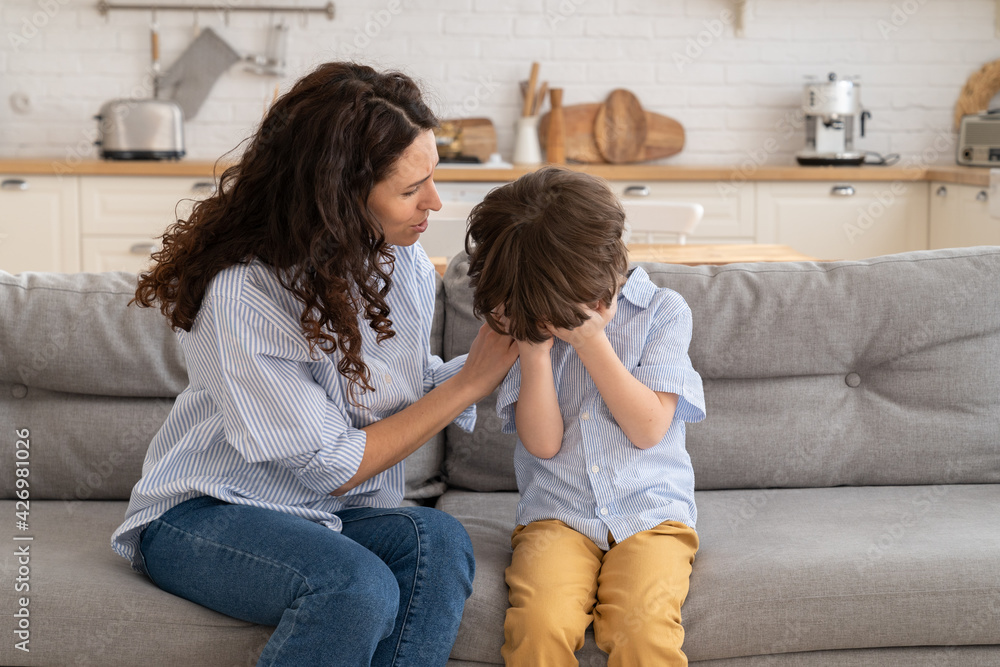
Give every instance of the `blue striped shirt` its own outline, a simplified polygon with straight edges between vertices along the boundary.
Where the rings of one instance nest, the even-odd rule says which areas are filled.
[[[694,500],[694,475],[685,444],[685,422],[698,422],[706,416],[701,378],[692,366],[687,353],[692,333],[691,311],[680,295],[666,288],[658,288],[641,268],[634,268],[621,291],[615,315],[605,329],[614,350],[627,369],[651,390],[680,395],[674,418],[661,442],[644,450],[633,445],[616,422],[584,366],[570,344],[556,338],[550,353],[564,433],[560,451],[550,459],[535,458],[518,440],[514,462],[520,497],[515,522],[522,525],[542,519],[558,519],[589,538],[602,549],[609,549],[608,532],[618,542],[670,519],[694,528],[697,516]],[[501,385],[496,408],[506,433],[516,433],[515,414],[520,385],[520,366],[517,362]]]
[[[163,426],[149,445],[140,480],[133,489],[125,521],[112,536],[112,547],[142,572],[137,543],[143,527],[172,507],[195,496],[209,495],[227,502],[274,509],[313,520],[339,532],[342,522],[333,512],[355,506],[393,507],[399,504],[404,494],[404,461],[337,497],[329,495],[356,474],[366,445],[366,434],[361,428],[395,413],[418,400],[433,387],[454,375],[466,361],[464,355],[446,363],[430,353],[429,343],[436,293],[435,269],[418,243],[409,247],[396,247],[392,287],[387,297],[395,337],[378,345],[368,322],[359,316],[363,354],[375,391],[358,395],[363,408],[349,404],[349,381],[337,371],[340,352],[311,354],[299,321],[302,304],[281,285],[273,269],[257,260],[222,270],[210,284],[191,332],[177,332],[186,360],[190,385],[179,395]],[[471,430],[475,422],[474,405],[455,420],[462,429]]]

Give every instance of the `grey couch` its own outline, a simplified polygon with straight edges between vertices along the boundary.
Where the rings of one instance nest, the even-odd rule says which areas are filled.
[[[858,262],[763,264],[698,267],[644,264],[654,281],[680,291],[694,311],[693,363],[704,379],[708,419],[689,428],[688,447],[695,468],[701,544],[683,613],[690,661],[712,667],[1000,664],[1000,247],[906,253]],[[0,665],[252,665],[272,629],[239,622],[162,592],[111,551],[108,538],[120,521],[148,444],[187,378],[177,342],[157,311],[124,307],[134,290],[134,275],[120,274],[0,274],[0,412],[4,428],[0,488],[8,535],[3,560]],[[486,399],[473,435],[451,428],[408,460],[407,502],[433,502],[465,523],[474,545],[478,569],[451,665],[499,664],[506,593],[503,579],[516,500],[511,437],[500,435],[491,399]],[[434,345],[447,358],[466,351],[476,328],[461,258],[451,264],[441,287]],[[591,637],[578,657],[584,666],[606,663]],[[636,615],[658,613],[653,594],[634,601]],[[30,507],[15,507],[18,479],[27,479]],[[30,653],[15,648],[26,636]]]

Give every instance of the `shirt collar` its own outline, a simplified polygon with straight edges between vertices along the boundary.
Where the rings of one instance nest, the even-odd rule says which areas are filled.
[[[647,307],[655,294],[657,289],[655,285],[652,283],[647,274],[641,267],[636,266],[631,270],[625,283],[621,290],[621,296],[637,306],[643,308]]]

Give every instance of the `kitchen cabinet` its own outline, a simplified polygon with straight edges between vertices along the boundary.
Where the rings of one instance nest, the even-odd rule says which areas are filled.
[[[503,184],[502,182],[435,182],[442,204],[440,211],[430,211],[428,229],[421,235],[420,242],[428,256],[441,263],[464,251],[464,243],[468,216],[474,206],[482,200],[490,190]]]
[[[754,243],[783,244],[820,259],[858,258],[930,247],[1000,244],[1000,220],[989,217],[987,202],[977,200],[986,189],[983,174],[965,169],[925,171],[885,168],[761,168],[752,180],[735,183],[731,168],[630,166],[589,166],[582,168],[608,181],[627,209],[634,203],[697,203],[705,209],[703,219],[688,239],[689,243]],[[9,161],[0,171],[0,268],[13,272],[30,270],[69,271],[143,270],[167,226],[188,215],[194,202],[214,192],[211,176],[212,164],[174,163],[152,164],[99,161],[81,173],[53,175],[50,161]],[[492,189],[524,173],[524,169],[440,170],[436,184],[442,199],[442,210],[432,213],[421,242],[430,256],[444,260],[463,251],[466,221],[471,209]],[[673,242],[666,234],[653,242]]]
[[[948,183],[930,182],[929,223],[930,230],[929,245],[930,249],[984,245],[1000,245],[1000,218],[990,216],[989,188],[985,187]],[[993,196],[1000,196],[999,192]]]
[[[721,188],[717,182],[672,182],[635,180],[631,181],[611,181],[610,185],[623,203],[627,216],[629,204],[634,201],[646,203],[661,202],[702,204],[705,214],[695,230],[687,239],[687,243],[755,243],[755,227],[754,210],[755,190],[752,183],[738,187]],[[677,242],[670,234],[664,234],[647,241],[651,243]]]
[[[79,253],[79,232],[76,178],[47,175],[0,174],[0,269],[12,273],[29,271],[75,272],[80,270]]]
[[[151,253],[158,248],[158,239],[170,224],[189,215],[195,202],[212,194],[216,188],[213,180],[204,178],[174,177],[80,176],[80,219],[81,237],[80,250],[83,271],[105,271],[120,270],[137,272],[148,267]]]
[[[771,182],[757,183],[757,242],[783,244],[822,260],[857,259],[927,248],[928,236],[927,183],[908,181],[858,182],[818,181],[801,183]]]

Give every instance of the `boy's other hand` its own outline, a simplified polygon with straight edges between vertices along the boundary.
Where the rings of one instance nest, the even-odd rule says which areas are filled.
[[[572,329],[563,329],[555,328],[550,325],[546,328],[554,337],[558,337],[571,345],[578,351],[596,337],[603,336],[605,328],[614,316],[617,309],[617,295],[615,295],[609,307],[599,302],[594,309],[584,305],[583,310],[589,317],[580,325]]]

